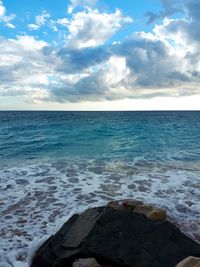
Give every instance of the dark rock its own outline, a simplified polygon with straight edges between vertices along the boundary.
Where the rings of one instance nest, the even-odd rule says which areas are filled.
[[[98,263],[103,266],[140,267],[173,267],[186,257],[191,256],[200,257],[200,245],[186,236],[174,225],[167,221],[154,221],[142,214],[131,211],[126,211],[109,207],[92,208],[86,211],[82,214],[71,217],[56,234],[48,239],[37,252],[32,263],[31,267],[72,267],[74,261],[81,258],[95,258]],[[132,203],[133,206],[138,203]]]
[[[87,258],[85,259],[80,259],[76,260],[73,264],[73,267],[101,267],[94,258]]]
[[[111,265],[99,265],[95,259],[93,258],[87,258],[83,259],[79,259],[75,260],[72,267],[115,267],[117,266]]]

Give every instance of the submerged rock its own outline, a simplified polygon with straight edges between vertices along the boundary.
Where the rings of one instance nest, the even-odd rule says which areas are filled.
[[[146,206],[142,203],[137,201],[121,201],[119,202],[110,202],[108,206],[88,209],[80,215],[75,215],[70,218],[55,235],[51,237],[40,247],[35,256],[31,267],[75,267],[78,259],[83,259],[94,258],[100,266],[131,267],[173,267],[186,257],[191,256],[200,257],[200,245],[186,236],[175,226],[166,220],[166,213],[162,213],[163,211],[151,206]]]

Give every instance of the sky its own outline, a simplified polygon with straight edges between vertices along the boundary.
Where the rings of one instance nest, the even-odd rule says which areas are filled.
[[[200,12],[200,0],[103,0],[22,0],[18,1],[8,0],[0,0],[0,110],[196,110],[200,109]]]

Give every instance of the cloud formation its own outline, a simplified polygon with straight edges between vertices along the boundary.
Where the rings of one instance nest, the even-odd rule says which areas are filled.
[[[52,71],[52,63],[50,58],[46,56],[43,52],[43,48],[47,45],[45,42],[36,40],[32,37],[28,36],[20,36],[16,39],[9,39],[1,38],[0,43],[0,77],[1,75],[0,94],[2,96],[24,96],[31,99],[35,100],[40,99],[46,96],[46,89],[45,89],[48,84],[48,78]],[[52,61],[55,63],[55,60]]]
[[[30,29],[28,30],[37,30],[41,28],[43,26],[44,26],[47,21],[47,19],[51,18],[50,17],[50,15],[47,11],[43,11],[42,14],[39,15],[35,17],[35,23],[29,24],[26,26]]]
[[[153,12],[151,11],[147,11],[146,14],[147,18],[148,16],[148,20],[147,24],[150,24],[154,22],[159,19],[163,19],[167,17],[169,17],[174,14],[178,12],[182,12],[184,7],[182,3],[182,1],[178,0],[161,0],[162,6],[163,9],[158,13]]]
[[[12,23],[10,22],[13,21],[16,17],[16,15],[14,14],[6,15],[6,10],[5,6],[4,6],[2,1],[0,0],[0,23],[4,23],[2,24],[9,28],[15,28],[15,25]]]
[[[67,38],[68,44],[70,47],[81,49],[81,48],[98,46],[103,44],[110,38],[125,25],[128,23],[132,23],[132,19],[128,17],[124,17],[120,11],[116,9],[115,13],[101,13],[97,10],[93,10],[89,8],[86,10],[73,14],[72,18],[68,26],[69,33]]]
[[[179,1],[163,1],[163,10],[148,21],[153,22],[155,18],[160,18],[161,22],[153,27],[151,32],[133,32],[131,36],[119,42],[110,42],[111,38],[128,23],[132,23],[132,19],[123,15],[121,11],[117,10],[113,13],[103,12],[89,8],[74,13],[68,17],[50,21],[65,28],[65,45],[56,47],[48,43],[28,35],[18,36],[12,39],[0,38],[0,74],[1,78],[0,91],[0,96],[22,96],[27,101],[40,102],[45,101],[66,102],[99,101],[129,98],[147,98],[155,96],[179,96],[196,94],[200,92],[199,86],[200,78],[200,38],[199,34],[200,18],[199,12],[200,4],[198,0],[183,0],[181,6]],[[43,12],[40,16],[36,16],[35,26],[28,26],[35,30],[51,20],[47,12]],[[70,12],[74,12],[78,1],[72,1]],[[5,16],[5,10],[0,8],[0,17]],[[169,17],[179,11],[179,18]]]
[[[2,1],[0,1],[0,17],[3,18],[1,17],[5,16],[6,10],[4,6],[3,5]]]
[[[79,7],[94,7],[98,0],[71,0],[69,6],[68,4],[68,9],[67,9],[69,14],[73,13],[76,8]]]

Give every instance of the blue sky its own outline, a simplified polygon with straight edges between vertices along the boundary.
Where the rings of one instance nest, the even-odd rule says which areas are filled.
[[[50,15],[52,20],[63,18],[69,18],[69,19],[73,16],[67,12],[67,8],[70,4],[70,1],[61,0],[57,1],[50,0],[41,1],[23,0],[19,2],[11,0],[4,0],[3,2],[8,14],[14,13],[16,16],[15,20],[14,20],[16,28],[12,29],[5,27],[1,27],[1,34],[8,38],[12,38],[17,35],[22,34],[28,34],[47,41],[51,42],[57,37],[58,33],[53,32],[45,23],[38,32],[32,31],[28,31],[27,26],[28,24],[35,23],[35,18],[40,15],[45,11]],[[134,31],[149,30],[153,28],[153,25],[147,25],[147,18],[145,14],[148,9],[154,12],[159,12],[162,8],[161,4],[159,0],[141,0],[139,4],[135,4],[130,1],[113,0],[111,1],[101,1],[96,3],[92,5],[93,8],[97,8],[103,12],[107,12],[110,13],[115,12],[116,8],[120,9],[123,13],[124,16],[128,16],[134,19],[134,23],[131,23],[125,27],[122,31],[117,32],[115,36],[109,40],[111,43],[112,39],[116,40],[120,40],[130,34]],[[82,11],[85,9],[80,5],[75,8],[75,12]]]
[[[32,109],[91,110],[95,109],[106,110],[126,109],[130,110],[157,109],[199,109],[200,93],[199,85],[200,77],[200,39],[199,35],[200,17],[200,4],[198,0],[142,0],[138,1],[124,0],[111,0],[107,1],[87,0],[56,1],[52,0],[35,1],[27,0],[16,1],[10,0],[0,0],[0,109]]]

